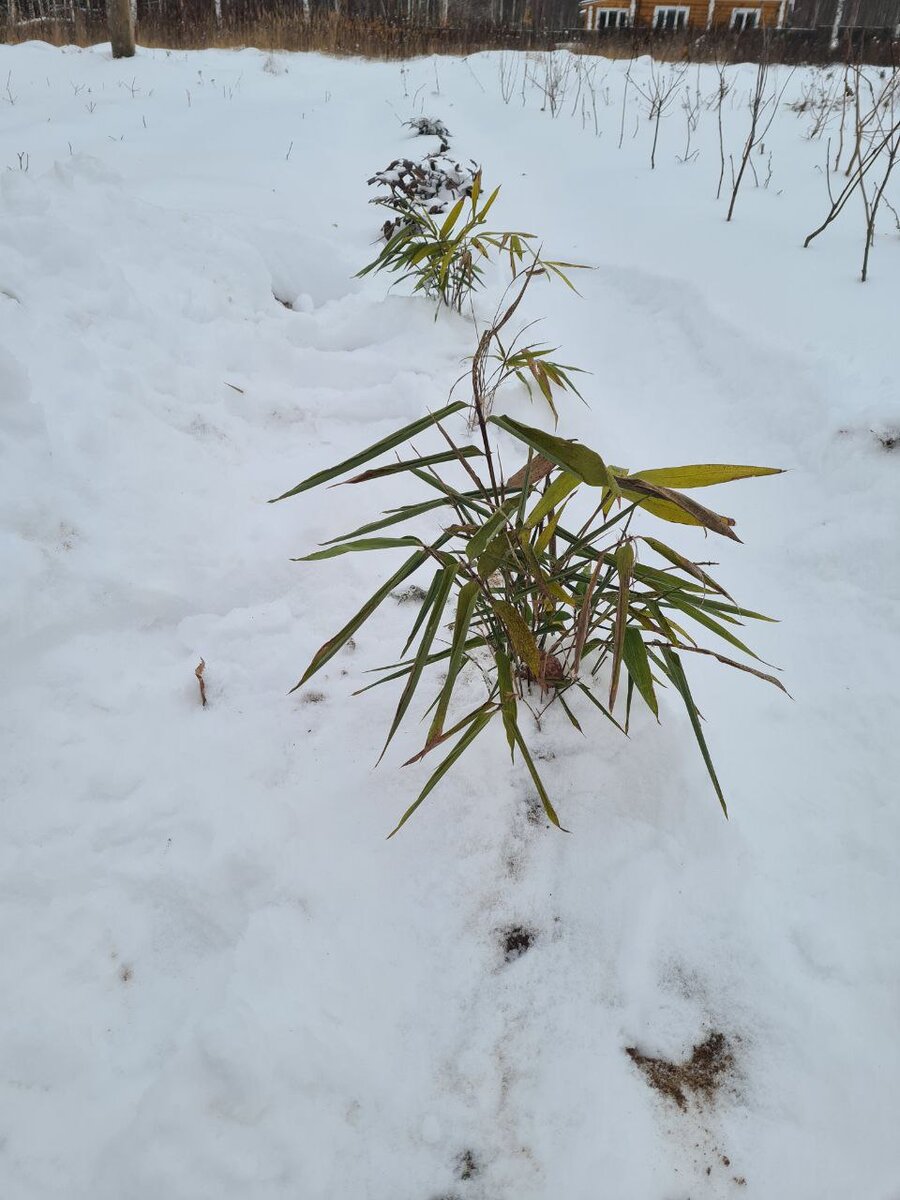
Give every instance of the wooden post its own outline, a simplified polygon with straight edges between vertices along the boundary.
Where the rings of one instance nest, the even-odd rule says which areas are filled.
[[[131,4],[131,0],[107,0],[107,18],[113,58],[133,57],[135,53],[134,26]]]

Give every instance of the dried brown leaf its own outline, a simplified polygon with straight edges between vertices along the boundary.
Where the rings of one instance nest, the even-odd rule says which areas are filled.
[[[207,699],[204,679],[205,661],[201,658],[195,670],[195,675],[198,681],[202,707],[207,707]]]

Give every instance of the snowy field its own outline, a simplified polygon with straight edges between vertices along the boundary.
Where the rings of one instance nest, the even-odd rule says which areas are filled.
[[[900,523],[899,234],[885,211],[866,285],[858,281],[864,230],[858,202],[807,251],[801,242],[827,212],[824,138],[808,139],[811,117],[789,109],[816,73],[778,74],[785,99],[726,225],[715,110],[703,104],[689,155],[680,100],[662,120],[654,172],[645,102],[632,84],[621,135],[624,65],[597,61],[592,106],[570,92],[554,120],[535,85],[501,95],[501,76],[524,61],[492,55],[395,64],[245,52],[150,53],[113,63],[106,49],[0,48],[0,597],[3,635],[0,731],[0,1196],[6,1200],[890,1200],[900,1198],[900,888],[896,872],[900,821]],[[539,233],[548,254],[591,264],[580,292],[534,287],[527,315],[585,376],[587,406],[564,400],[564,430],[631,468],[710,461],[781,465],[788,473],[724,488],[716,505],[735,517],[745,546],[711,546],[687,529],[676,544],[723,564],[717,573],[742,602],[781,618],[751,631],[754,647],[782,669],[793,700],[745,676],[691,664],[732,820],[723,819],[681,709],[667,696],[660,726],[641,718],[628,740],[587,719],[585,739],[555,720],[535,736],[567,836],[529,820],[530,783],[496,734],[475,746],[397,838],[384,840],[428,770],[398,766],[418,746],[416,722],[373,772],[397,693],[350,698],[366,669],[397,658],[412,609],[392,600],[310,686],[286,696],[314,651],[387,573],[380,554],[303,565],[288,561],[390,504],[388,488],[320,490],[273,507],[266,499],[444,401],[474,343],[472,323],[354,272],[372,256],[378,220],[365,179],[396,156],[433,148],[399,123],[424,111],[450,126],[453,154],[482,162],[487,185],[503,184],[495,223]],[[625,1047],[679,1061],[713,1030],[729,1039],[734,1067],[712,1102],[679,1107],[650,1087]],[[737,68],[723,114],[726,154],[740,155],[755,68]],[[534,936],[528,952],[506,963],[503,932],[518,925]],[[506,409],[528,422],[546,418],[524,395],[510,394]],[[716,70],[691,68],[684,83],[711,97]],[[209,705],[201,709],[194,669],[203,656]],[[490,313],[503,281],[497,274],[479,305]]]

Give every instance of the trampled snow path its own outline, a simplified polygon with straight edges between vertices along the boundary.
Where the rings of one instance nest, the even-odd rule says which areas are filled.
[[[646,123],[617,150],[622,67],[603,64],[599,139],[567,110],[553,122],[534,93],[503,105],[496,56],[438,62],[396,65],[246,53],[141,54],[116,64],[104,52],[0,46],[14,104],[0,101],[0,489],[3,637],[0,878],[0,1194],[6,1200],[444,1200],[895,1200],[900,1193],[898,1118],[898,751],[900,459],[874,436],[900,428],[895,347],[900,243],[885,223],[866,288],[856,283],[861,225],[850,218],[805,253],[798,247],[823,208],[822,147],[787,110],[772,128],[773,183],[742,195],[731,227],[714,201],[718,156],[713,118],[701,117],[698,160],[682,165],[680,116],[664,124],[657,171],[649,173]],[[370,253],[375,221],[363,180],[397,154],[420,150],[396,121],[423,110],[448,122],[455,153],[483,161],[488,182],[503,183],[497,222],[538,231],[549,251],[594,265],[576,298],[559,289],[530,297],[565,359],[591,370],[589,408],[567,407],[567,429],[632,468],[706,460],[776,463],[791,473],[722,493],[746,546],[713,548],[732,591],[783,622],[752,631],[759,653],[782,666],[795,699],[697,665],[693,676],[733,818],[723,822],[680,713],[667,702],[660,729],[641,721],[627,742],[586,721],[586,739],[552,722],[537,739],[569,837],[531,821],[529,786],[497,740],[474,750],[396,840],[382,840],[422,777],[397,768],[417,741],[415,725],[374,774],[392,696],[350,697],[364,670],[394,657],[412,609],[392,601],[310,687],[285,698],[308,658],[386,569],[379,555],[304,566],[287,561],[387,504],[388,489],[333,489],[270,508],[267,497],[444,400],[473,341],[471,325],[353,274]],[[711,1108],[682,1112],[652,1092],[624,1047],[678,1059],[713,1028],[732,1039],[737,1071]],[[526,954],[504,962],[504,932],[519,925],[534,935]],[[727,112],[729,147],[739,149],[744,120],[739,103]],[[204,657],[210,706],[200,709],[193,668]],[[513,412],[540,419],[524,397],[509,398]]]

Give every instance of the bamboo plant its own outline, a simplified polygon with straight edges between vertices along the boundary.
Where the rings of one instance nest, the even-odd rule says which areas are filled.
[[[396,213],[397,221],[387,223],[393,230],[376,258],[357,273],[361,276],[386,271],[400,275],[398,282],[413,279],[413,292],[422,293],[459,312],[470,295],[482,284],[484,267],[495,256],[501,255],[508,261],[511,274],[514,278],[527,260],[538,263],[541,273],[559,278],[571,287],[567,272],[580,265],[541,258],[533,246],[534,234],[518,231],[493,231],[485,229],[487,218],[501,189],[497,186],[485,200],[480,169],[475,175],[468,194],[460,197],[445,216],[429,212],[429,205],[390,195],[381,202]]]
[[[551,824],[563,828],[528,745],[529,720],[555,704],[579,732],[586,703],[611,725],[627,734],[633,703],[643,704],[659,719],[659,689],[670,686],[683,703],[716,795],[727,817],[727,807],[685,671],[684,658],[699,654],[783,688],[738,634],[745,622],[771,619],[740,605],[702,565],[655,535],[661,526],[688,526],[738,542],[731,520],[687,494],[697,489],[780,472],[776,468],[727,464],[698,464],[633,471],[607,464],[596,450],[493,411],[499,390],[513,380],[535,384],[557,419],[556,393],[576,392],[571,367],[552,362],[541,346],[520,346],[504,332],[535,276],[561,276],[570,264],[545,262],[521,234],[488,235],[479,230],[498,192],[480,204],[480,175],[470,197],[458,200],[439,228],[432,222],[394,234],[369,270],[405,271],[417,278],[415,287],[458,309],[481,274],[474,252],[486,259],[491,249],[507,251],[517,295],[480,335],[468,374],[472,399],[450,402],[331,467],[318,471],[275,499],[281,501],[334,481],[355,486],[404,474],[423,486],[425,499],[396,506],[296,561],[316,561],[365,552],[407,550],[409,556],[315,654],[294,689],[301,687],[332,660],[397,588],[421,572],[431,575],[400,656],[360,692],[396,681],[401,689],[382,757],[436,666],[445,673],[425,712],[430,718],[422,747],[405,766],[437,752],[443,756],[390,835],[399,830],[461,756],[492,722],[501,722],[512,758],[520,754]],[[483,679],[484,692],[475,706],[460,714],[456,701],[467,671]],[[505,435],[525,457],[518,470],[504,477],[499,442]],[[412,442],[428,432],[441,437],[441,448],[421,454]],[[468,409],[468,442],[452,435],[457,416]],[[426,537],[419,521],[440,522],[438,534]],[[367,466],[404,446],[396,461]],[[712,646],[700,645],[701,635],[712,635]]]
[[[476,738],[496,719],[502,723],[512,756],[520,753],[551,823],[562,826],[528,746],[522,709],[537,715],[556,702],[570,722],[581,730],[577,704],[585,701],[613,726],[627,733],[633,701],[644,703],[658,720],[660,685],[670,684],[683,702],[722,811],[728,813],[683,665],[683,655],[703,654],[783,688],[777,677],[752,664],[759,661],[737,632],[745,621],[770,619],[740,606],[703,567],[660,539],[635,528],[639,512],[663,522],[695,526],[736,541],[732,520],[698,503],[687,491],[776,472],[768,467],[704,464],[638,471],[608,466],[595,450],[503,416],[476,414],[477,443],[456,445],[447,425],[468,406],[459,400],[408,425],[349,458],[306,479],[276,499],[283,500],[338,479],[353,486],[402,472],[419,481],[432,495],[420,502],[401,506],[331,541],[297,561],[317,561],[351,553],[408,549],[411,554],[316,653],[296,686],[302,686],[337,654],[399,585],[426,570],[432,575],[401,655],[361,692],[391,681],[404,681],[383,749],[389,746],[432,666],[439,664],[447,673],[433,701],[425,742],[410,764],[453,743],[393,832],[400,828]],[[440,433],[448,448],[355,473],[358,469],[428,431]],[[458,716],[451,703],[466,667],[476,667],[485,682],[485,695],[473,709]],[[496,431],[503,431],[521,445],[526,462],[505,480],[499,467]],[[436,538],[392,531],[432,512],[446,521]],[[565,521],[578,493],[588,496],[591,515],[579,524]],[[453,486],[442,469],[455,462],[463,467],[468,485]],[[699,645],[701,631],[717,639],[716,649]],[[448,645],[440,636],[452,621]],[[751,661],[728,657],[725,649]]]

